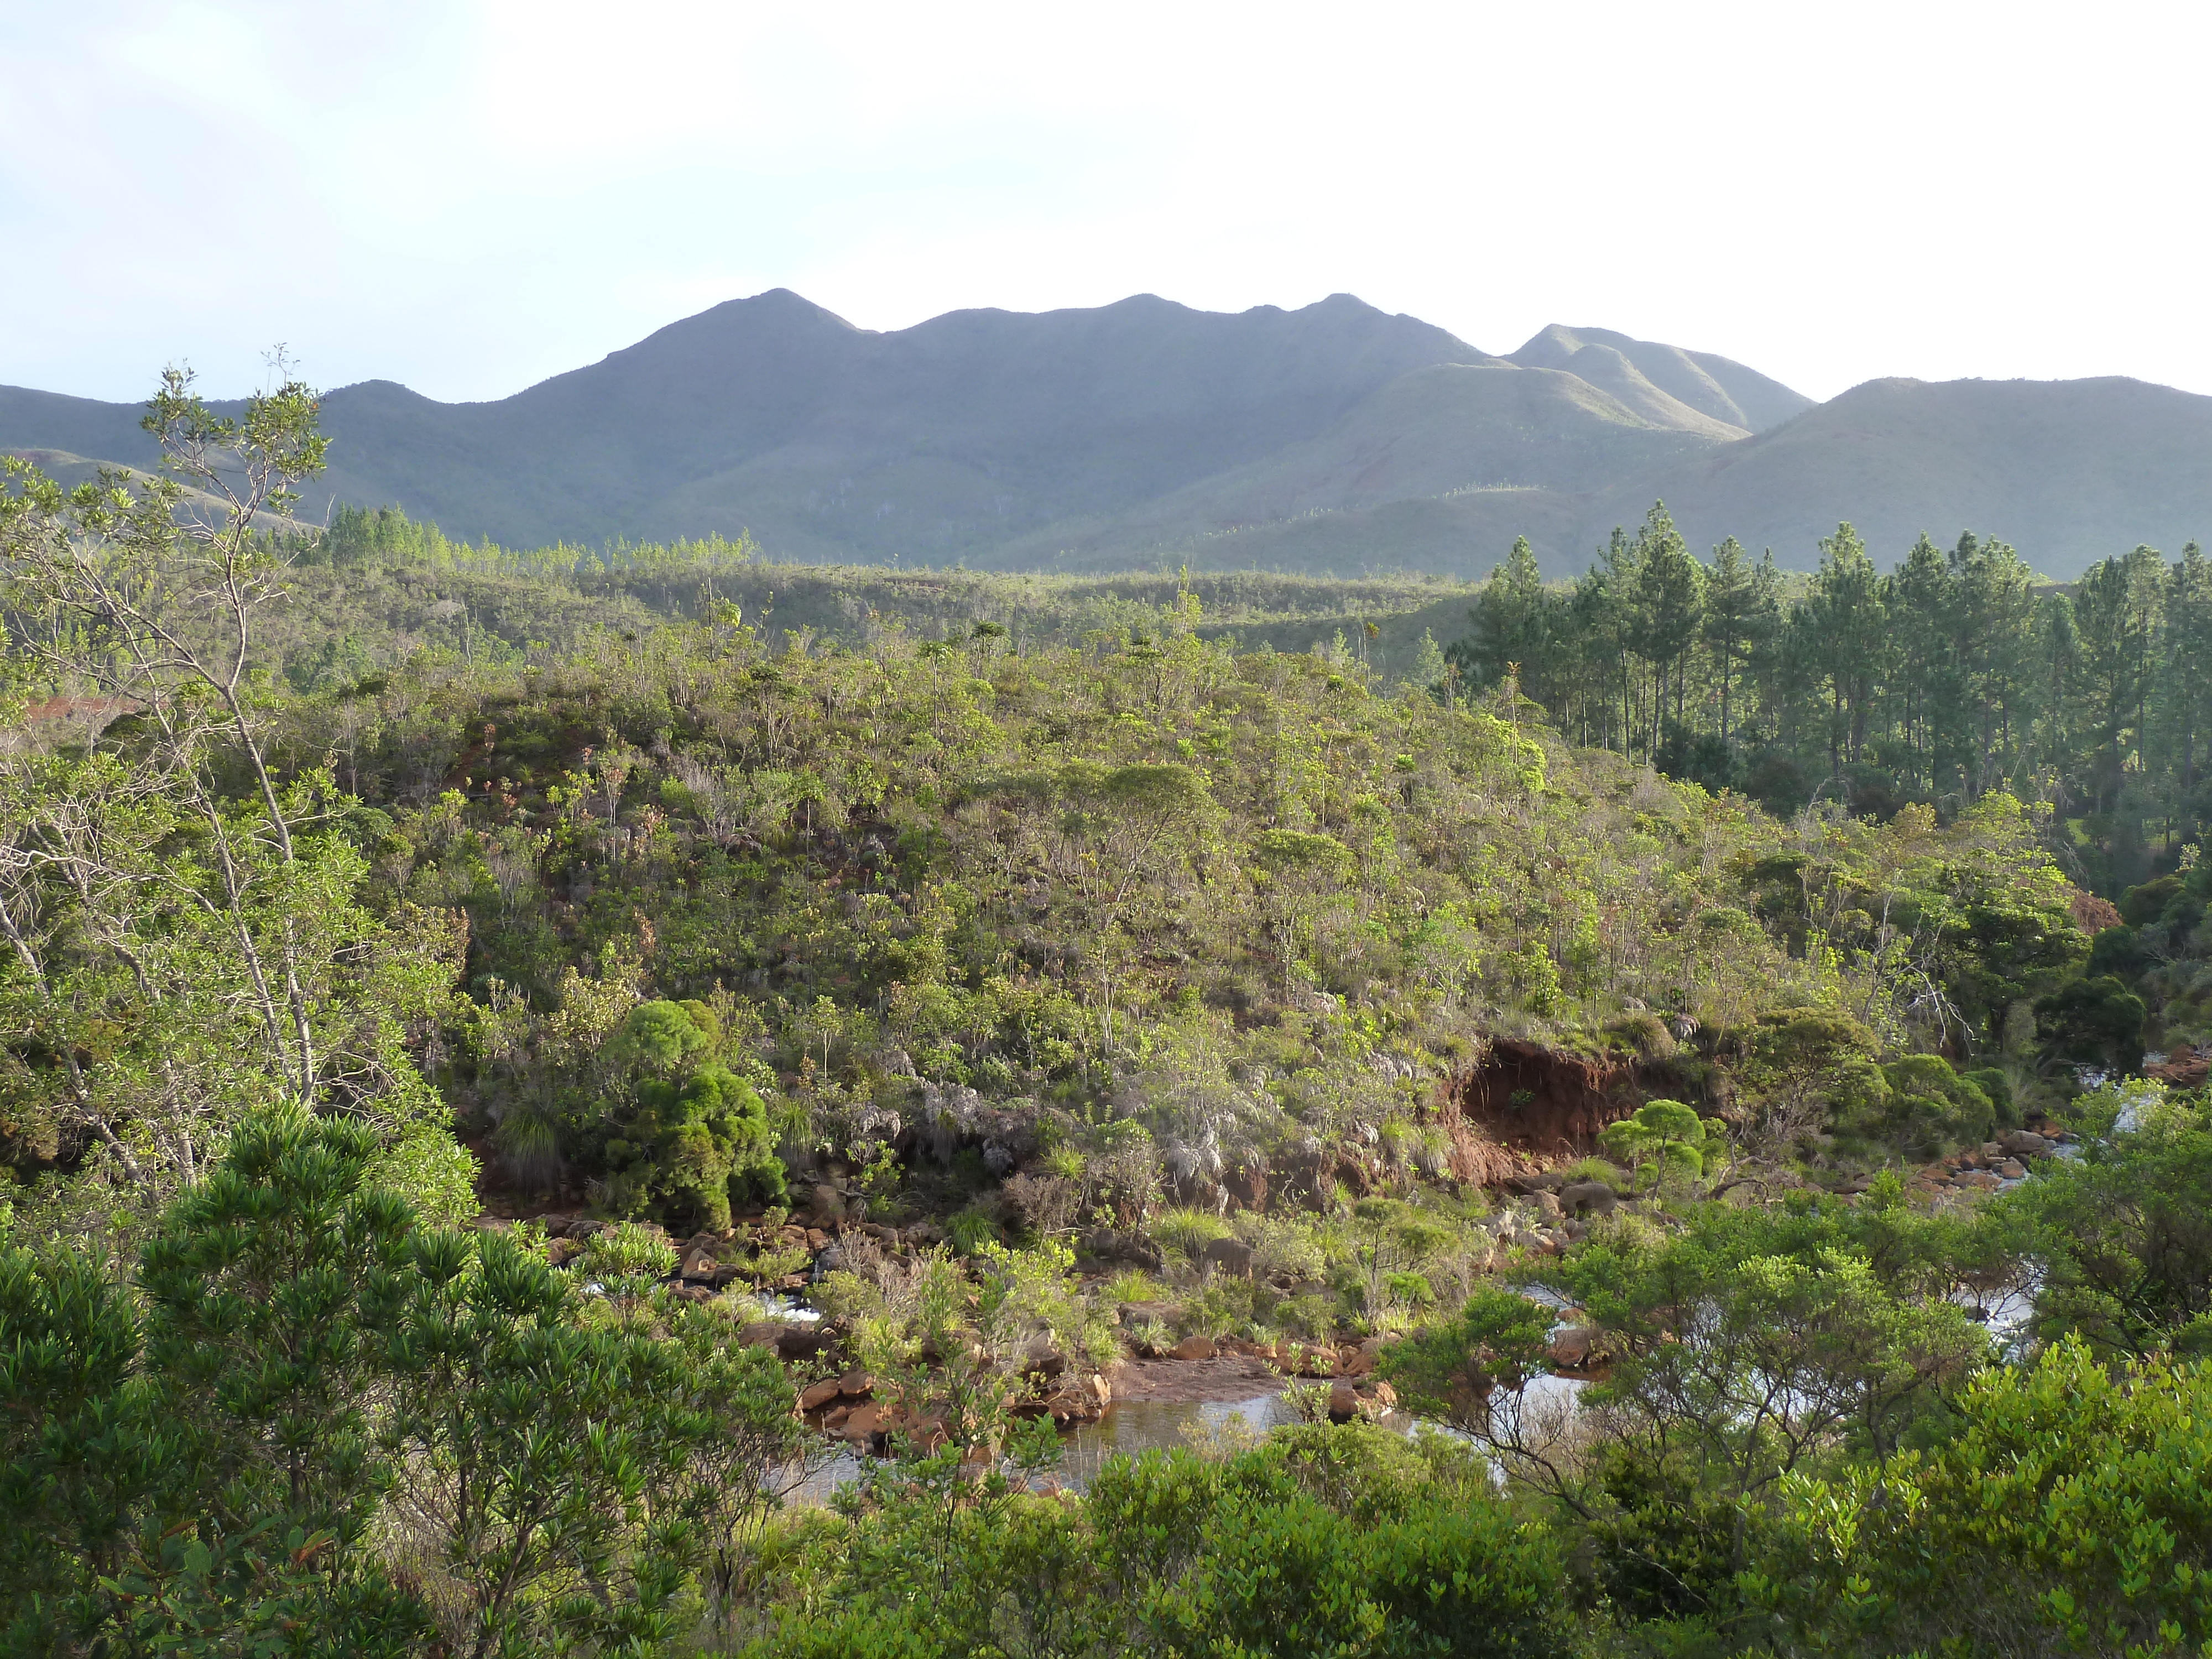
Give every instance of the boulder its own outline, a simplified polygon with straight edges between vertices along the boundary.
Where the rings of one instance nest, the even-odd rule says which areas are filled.
[[[1331,1389],[1328,1409],[1329,1419],[1334,1423],[1341,1424],[1349,1423],[1360,1415],[1360,1400],[1358,1395],[1349,1382],[1339,1382]]]
[[[1546,1351],[1548,1361],[1556,1368],[1565,1370],[1584,1370],[1602,1361],[1602,1334],[1595,1327],[1570,1325],[1554,1332]]]
[[[1396,1408],[1397,1397],[1391,1385],[1378,1378],[1357,1386],[1355,1392],[1379,1414]]]
[[[842,1392],[836,1379],[826,1379],[811,1385],[799,1394],[798,1401],[799,1407],[802,1413],[811,1413],[833,1404],[840,1400]]]
[[[1075,1425],[1096,1422],[1103,1415],[1104,1406],[1088,1388],[1058,1389],[1044,1401],[1044,1409],[1058,1427],[1065,1428]]]
[[[836,1380],[837,1389],[843,1397],[849,1400],[858,1400],[871,1397],[872,1393],[872,1378],[866,1371],[856,1368],[848,1371]]]
[[[1536,1171],[1517,1174],[1508,1177],[1502,1183],[1509,1192],[1525,1196],[1539,1191],[1556,1192],[1566,1182],[1563,1173],[1553,1171]]]
[[[2024,1179],[2028,1172],[2025,1165],[2016,1158],[2008,1158],[1996,1166],[1996,1173],[2006,1180],[2016,1180]]]
[[[1250,1277],[1253,1270],[1254,1253],[1251,1247],[1233,1237],[1212,1240],[1205,1247],[1200,1257],[1200,1270],[1213,1273],[1224,1273],[1241,1277]]]
[[[711,1285],[687,1281],[675,1285],[672,1292],[678,1299],[693,1303],[705,1303],[714,1300],[718,1293]]]
[[[1363,1347],[1347,1353],[1340,1363],[1339,1375],[1349,1378],[1359,1378],[1371,1376],[1376,1368],[1379,1355]]]
[[[1539,1190],[1534,1195],[1537,1213],[1547,1222],[1556,1222],[1563,1215],[1563,1204],[1559,1195],[1549,1190]]]
[[[819,1326],[785,1325],[781,1327],[775,1345],[781,1357],[787,1362],[816,1358],[830,1342],[830,1333]]]
[[[1178,1343],[1170,1352],[1170,1356],[1175,1359],[1188,1361],[1208,1360],[1216,1357],[1216,1346],[1211,1340],[1200,1335],[1193,1335]]]
[[[694,1246],[682,1263],[681,1276],[687,1281],[699,1283],[712,1283],[720,1265],[708,1249]]]
[[[1164,1258],[1159,1246],[1140,1234],[1100,1227],[1087,1230],[1079,1241],[1082,1253],[1102,1261],[1127,1261],[1156,1272],[1164,1267]]]
[[[1619,1205],[1619,1194],[1609,1183],[1594,1180],[1570,1183],[1562,1187],[1558,1194],[1559,1204],[1569,1215],[1606,1214],[1613,1212]]]
[[[2043,1135],[2026,1129],[2008,1129],[1999,1135],[1997,1143],[2002,1152],[2015,1157],[2023,1158],[2042,1155],[2051,1150],[2052,1143]]]

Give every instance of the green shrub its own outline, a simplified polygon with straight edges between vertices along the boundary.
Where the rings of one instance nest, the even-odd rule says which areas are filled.
[[[1210,1211],[1185,1207],[1168,1210],[1152,1218],[1146,1227],[1147,1235],[1164,1249],[1173,1251],[1194,1262],[1201,1255],[1207,1243],[1232,1236],[1232,1226],[1219,1215]]]
[[[678,1265],[678,1252],[670,1239],[659,1231],[626,1221],[601,1230],[585,1241],[584,1248],[574,1261],[574,1272],[595,1279],[661,1279],[675,1273]]]

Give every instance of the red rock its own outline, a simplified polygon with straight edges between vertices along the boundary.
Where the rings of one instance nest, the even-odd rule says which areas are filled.
[[[1210,1340],[1200,1335],[1194,1335],[1185,1339],[1170,1352],[1170,1357],[1179,1360],[1193,1361],[1212,1359],[1216,1356],[1216,1345]]]
[[[865,1439],[891,1426],[885,1419],[890,1414],[890,1408],[871,1402],[854,1406],[843,1417],[837,1431],[848,1439]]]
[[[856,1369],[848,1371],[837,1380],[835,1386],[845,1398],[856,1400],[869,1397],[872,1392],[872,1377],[864,1370]]]
[[[805,1413],[811,1413],[828,1406],[840,1399],[842,1391],[838,1381],[832,1379],[814,1383],[801,1392],[798,1401],[799,1409]]]

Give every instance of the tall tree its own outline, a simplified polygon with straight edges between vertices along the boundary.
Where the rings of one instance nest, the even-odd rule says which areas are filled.
[[[1638,533],[1636,581],[1632,592],[1634,648],[1651,670],[1650,699],[1646,743],[1647,754],[1658,752],[1670,690],[1673,695],[1674,720],[1680,724],[1690,652],[1698,638],[1704,610],[1704,570],[1676,528],[1663,502],[1655,502]]]
[[[1724,745],[1735,737],[1735,691],[1752,657],[1771,640],[1779,620],[1778,580],[1771,550],[1755,565],[1737,539],[1731,536],[1717,547],[1704,586],[1703,638],[1712,662],[1718,701],[1718,736]]]
[[[2160,680],[2166,700],[2165,713],[2176,787],[2193,817],[2200,743],[2212,730],[2212,564],[2197,543],[2191,542],[2169,573],[2163,607],[2165,622]]]
[[[1887,645],[1887,610],[1883,602],[1881,580],[1856,530],[1847,522],[1820,543],[1821,561],[1806,609],[1820,666],[1830,698],[1828,749],[1831,772],[1839,772],[1845,759],[1856,763],[1864,747],[1875,689],[1880,681]]]

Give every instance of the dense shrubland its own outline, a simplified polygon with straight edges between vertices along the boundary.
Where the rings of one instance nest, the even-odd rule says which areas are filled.
[[[2094,1086],[2197,1017],[2194,940],[2212,881],[2183,848],[2170,873],[2098,899],[2077,814],[2017,757],[1862,817],[1832,797],[1778,817],[1742,794],[1675,778],[1668,721],[1697,718],[1707,635],[1629,664],[1620,702],[1536,708],[1368,635],[1295,651],[1216,632],[1203,588],[1007,596],[911,577],[908,611],[857,605],[820,629],[750,617],[746,551],[726,546],[524,556],[452,547],[393,517],[349,517],[319,543],[282,527],[288,488],[319,459],[309,399],[289,387],[226,429],[172,384],[155,415],[188,477],[234,507],[121,485],[65,495],[20,469],[3,497],[10,704],[0,765],[0,1144],[10,1176],[0,1250],[0,1558],[12,1651],[1030,1653],[2181,1651],[2208,1638],[2201,1466],[2212,1136],[2200,1095]],[[1120,1358],[1215,1345],[1298,1376],[1303,1426],[1106,1468],[1079,1501],[1051,1490],[1055,1433]],[[885,1457],[829,1510],[778,1502],[825,1455],[826,1412],[866,1412]],[[2036,1155],[2063,1132],[2076,1153],[1983,1200],[1926,1167]],[[1751,678],[1727,688],[1740,752],[1784,739]],[[1402,1439],[1361,1422],[1389,1393],[1459,1435]],[[805,1333],[773,1316],[794,1291],[823,1316]],[[1263,581],[1227,603],[1286,606]]]

